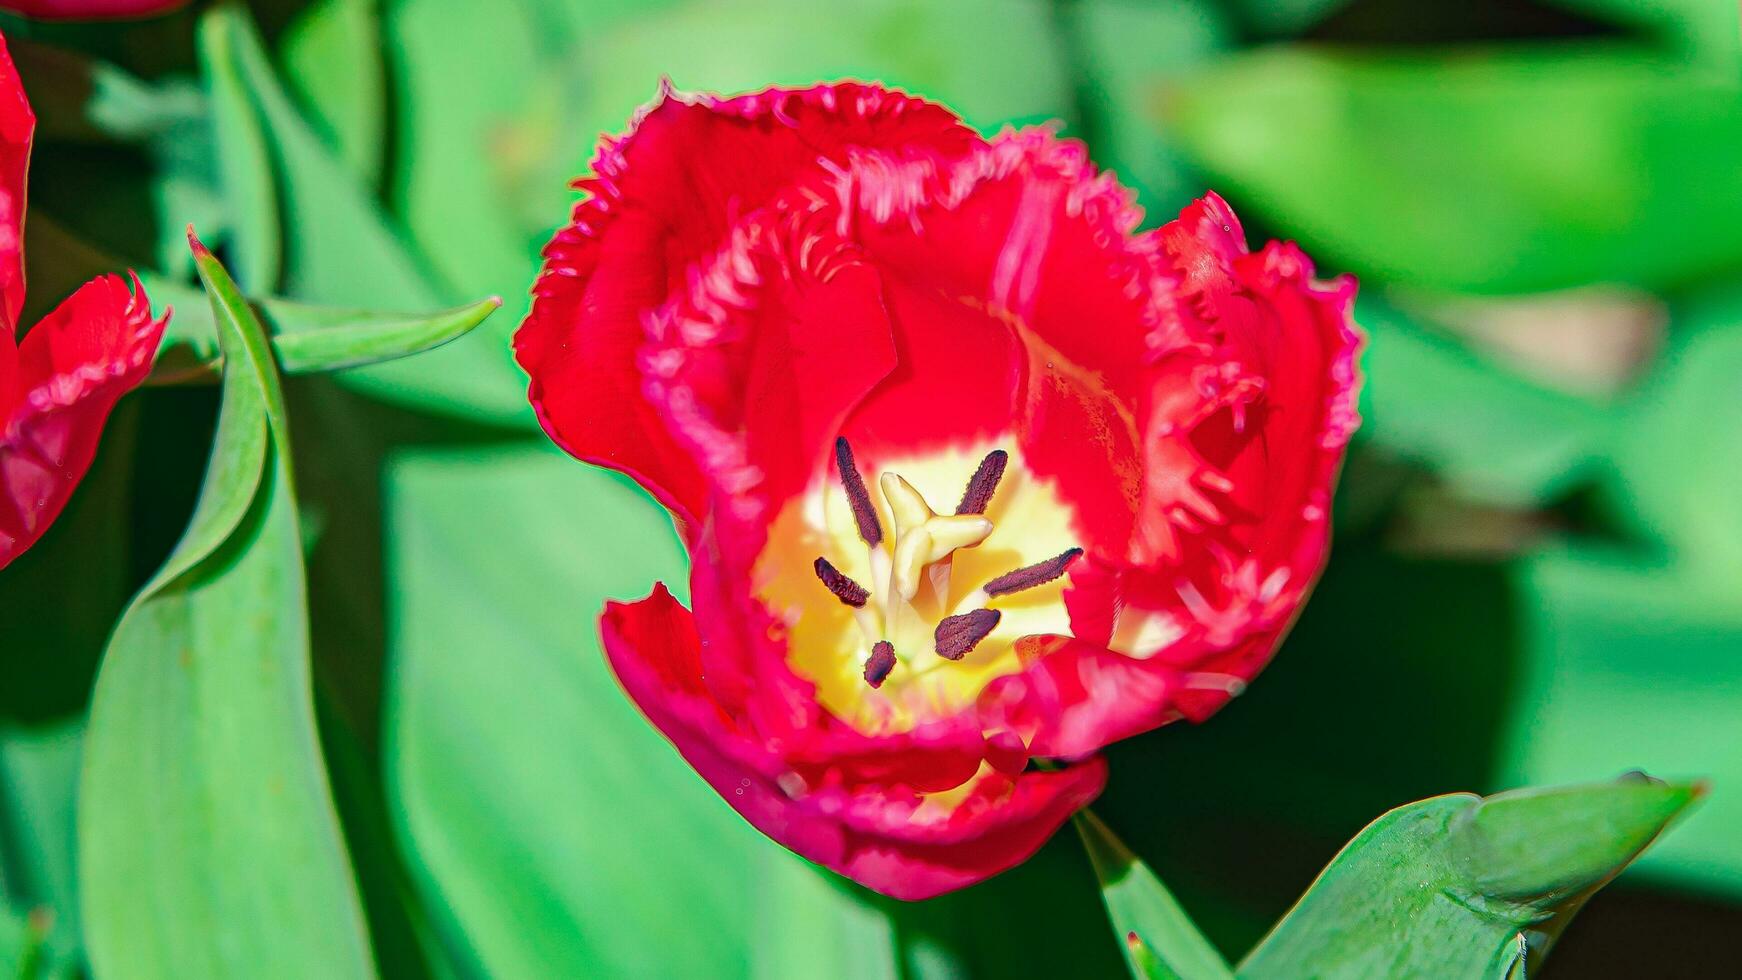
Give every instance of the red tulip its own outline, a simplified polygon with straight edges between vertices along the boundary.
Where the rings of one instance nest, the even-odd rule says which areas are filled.
[[[610,663],[631,697],[705,779],[758,829],[801,854],[891,896],[917,900],[975,882],[1021,861],[1104,785],[1100,746],[1177,719],[1207,717],[1262,667],[1325,561],[1331,488],[1356,417],[1358,336],[1348,321],[1353,282],[1319,283],[1296,246],[1276,243],[1249,254],[1233,213],[1212,194],[1157,231],[1135,234],[1140,212],[1110,175],[1097,175],[1080,145],[1034,128],[983,141],[944,108],[875,86],[843,84],[718,100],[663,93],[622,139],[606,141],[571,224],[556,234],[515,349],[544,429],[575,457],[631,475],[673,512],[691,555],[693,614],[659,586],[647,600],[607,606],[602,631]]]
[[[106,418],[119,396],[137,385],[148,373],[166,321],[153,319],[140,283],[109,274],[86,283],[17,341],[18,321],[25,295],[22,243],[27,168],[35,120],[5,46],[0,37],[0,568],[34,544],[58,515],[92,462]]]
[[[42,20],[87,20],[141,18],[159,15],[186,5],[189,0],[0,0],[0,9]]]

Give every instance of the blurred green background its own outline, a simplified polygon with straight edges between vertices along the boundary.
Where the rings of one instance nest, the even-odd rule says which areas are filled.
[[[320,733],[381,968],[389,975],[1116,976],[1123,970],[1079,842],[1066,832],[1023,868],[944,900],[898,907],[813,870],[742,823],[636,714],[603,668],[594,624],[605,597],[638,598],[659,578],[682,592],[686,567],[665,515],[628,483],[561,457],[534,428],[508,347],[547,236],[563,221],[600,132],[618,132],[665,74],[680,88],[733,91],[851,76],[881,80],[950,104],[983,131],[1054,119],[1139,192],[1153,225],[1208,187],[1228,197],[1254,240],[1295,237],[1327,272],[1361,277],[1367,421],[1347,463],[1333,560],[1298,628],[1252,690],[1203,727],[1173,726],[1112,749],[1113,781],[1096,811],[1161,874],[1218,945],[1237,956],[1281,914],[1343,842],[1384,809],[1440,792],[1598,780],[1633,768],[1715,781],[1706,805],[1588,907],[1549,960],[1548,976],[1742,976],[1742,43],[1734,0],[1349,0],[274,0],[225,27],[193,8],[148,22],[49,26],[0,17],[40,121],[26,237],[32,305],[42,311],[85,275],[126,264],[192,282],[182,230],[191,220],[254,296],[415,311],[501,294],[506,308],[462,342],[400,363],[287,385],[307,550]],[[126,399],[73,506],[39,546],[0,574],[0,949],[23,930],[47,936],[45,963],[77,964],[80,938],[71,817],[85,707],[108,627],[185,527],[213,432],[216,389],[151,389]]]

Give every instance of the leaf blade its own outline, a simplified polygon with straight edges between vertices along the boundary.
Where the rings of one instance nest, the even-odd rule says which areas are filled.
[[[1092,811],[1083,810],[1073,819],[1101,883],[1103,897],[1116,932],[1122,935],[1129,968],[1138,980],[1231,980],[1233,973],[1216,948],[1203,936],[1164,884]]]
[[[1392,810],[1367,826],[1337,855],[1289,913],[1236,969],[1238,977],[1343,976],[1501,976],[1519,968],[1520,936],[1550,942],[1587,896],[1626,866],[1704,791],[1696,784],[1669,784],[1651,780],[1627,780],[1548,790],[1517,791],[1483,799],[1467,793],[1436,797]],[[1542,842],[1546,836],[1558,836],[1559,858],[1545,862],[1538,857],[1517,868],[1525,841]]]
[[[99,975],[166,976],[262,974],[367,977],[373,975],[372,955],[314,729],[309,673],[305,583],[287,450],[283,403],[264,332],[217,261],[196,245],[196,264],[210,291],[226,364],[219,428],[201,497],[186,535],[116,625],[94,692],[81,785],[78,834],[83,912],[92,967]]]
[[[464,336],[481,324],[503,304],[497,296],[428,314],[416,314],[318,306],[270,296],[250,303],[266,328],[281,371],[290,376],[352,369],[382,363],[437,349]],[[189,305],[197,291],[177,283],[147,275],[147,291],[155,301],[176,307],[151,375],[151,384],[176,384],[212,380],[224,363],[217,342],[216,325],[209,312]]]

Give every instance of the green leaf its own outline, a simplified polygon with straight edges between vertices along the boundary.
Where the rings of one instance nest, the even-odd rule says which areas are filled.
[[[1514,783],[1576,779],[1602,769],[1684,767],[1708,774],[1720,788],[1742,782],[1742,659],[1742,605],[1708,575],[1590,543],[1567,543],[1543,549],[1523,563],[1516,575],[1521,620],[1514,629],[1531,640],[1530,656],[1522,660],[1500,728],[1499,778]],[[1742,897],[1742,838],[1733,829],[1742,825],[1742,798],[1731,792],[1714,793],[1705,813],[1646,854],[1637,871],[1658,881]]]
[[[493,297],[464,306],[425,315],[396,314],[373,311],[320,307],[273,298],[251,302],[251,308],[267,330],[281,370],[290,375],[335,371],[384,362],[435,349],[465,335],[501,307],[501,299]],[[159,308],[167,304],[175,308],[153,369],[151,384],[169,384],[211,380],[221,368],[223,360],[216,325],[208,309],[200,307],[196,290],[154,277],[146,277],[147,293]]]
[[[118,622],[96,683],[87,736],[78,825],[80,879],[88,952],[97,975],[174,976],[259,975],[345,977],[372,975],[370,946],[316,737],[310,691],[305,585],[282,396],[265,333],[228,276],[209,254],[196,247],[196,265],[211,297],[226,366],[217,436],[200,499],[182,541]]]
[[[1362,392],[1363,437],[1404,459],[1425,464],[1465,496],[1487,502],[1518,505],[1539,504],[1568,489],[1600,456],[1617,414],[1598,401],[1545,388],[1487,360],[1445,333],[1408,315],[1369,288],[1358,300],[1356,319],[1369,336],[1362,363],[1367,380]]]
[[[337,307],[425,309],[439,306],[442,294],[368,189],[303,118],[274,71],[258,33],[243,9],[226,3],[214,13],[228,26],[239,69],[264,120],[281,189],[286,241],[285,296],[299,301]],[[392,362],[345,374],[344,381],[370,393],[408,406],[530,426],[532,416],[523,398],[524,380],[511,361],[504,328],[484,331],[409,365]],[[512,288],[518,294],[531,280],[530,275]]]
[[[656,579],[685,582],[682,554],[667,518],[627,483],[544,447],[510,446],[491,451],[402,452],[387,477],[391,624],[386,730],[390,801],[415,877],[445,936],[472,955],[486,976],[833,976],[895,976],[885,921],[857,892],[814,869],[759,834],[721,800],[636,710],[611,677],[600,650],[596,622],[605,598],[643,596]]]
[[[233,41],[222,11],[216,7],[202,15],[198,29],[199,55],[215,140],[216,159],[228,212],[233,223],[227,243],[237,282],[250,293],[270,293],[277,285],[281,255],[278,203],[265,137],[231,50]]]
[[[1085,809],[1076,816],[1075,823],[1101,884],[1103,898],[1116,933],[1120,935],[1133,976],[1140,980],[1231,980],[1232,973],[1222,956],[1199,931],[1160,879],[1092,812]]]
[[[35,980],[53,975],[48,969],[47,936],[51,923],[46,917],[38,914],[19,914],[0,903],[0,974],[22,980]]]
[[[1742,495],[1736,492],[1737,461],[1742,458],[1742,362],[1742,289],[1732,286],[1724,294],[1676,304],[1675,338],[1659,359],[1656,371],[1639,387],[1631,401],[1632,411],[1609,445],[1617,499],[1626,507],[1639,536],[1664,541],[1691,573],[1689,579],[1705,585],[1709,594],[1735,609],[1742,606]]]
[[[1259,34],[1266,36],[1292,35],[1302,32],[1348,4],[1350,0],[1225,0],[1225,5],[1237,12],[1241,22]]]
[[[318,0],[297,14],[280,39],[286,79],[344,161],[358,178],[371,187],[379,178],[385,143],[385,85],[375,0]]]
[[[16,907],[32,910],[49,924],[44,937],[62,959],[72,959],[79,942],[79,915],[74,867],[74,798],[80,759],[82,723],[64,721],[55,725],[29,728],[0,728],[0,907],[9,901]]]
[[[1239,977],[1416,977],[1521,975],[1526,948],[1537,959],[1590,892],[1605,883],[1644,850],[1670,823],[1704,793],[1700,784],[1668,784],[1640,777],[1577,787],[1515,791],[1483,799],[1466,793],[1437,797],[1391,811],[1368,826],[1338,854],[1300,901],[1238,968]]]
[[[191,271],[183,229],[191,221],[220,238],[227,236],[231,217],[216,164],[215,129],[199,84],[175,74],[147,82],[110,64],[51,46],[9,37],[9,46],[39,121],[32,163],[31,224],[44,214],[53,214],[85,240],[134,262],[179,275]],[[27,321],[41,315],[61,295],[39,291],[33,282]],[[116,221],[116,214],[135,216],[133,220]]]
[[[1280,46],[1241,54],[1170,88],[1159,101],[1175,137],[1236,207],[1268,218],[1330,265],[1409,286],[1479,293],[1516,293],[1603,282],[1655,287],[1680,283],[1742,263],[1742,172],[1728,165],[1728,149],[1742,142],[1742,101],[1735,78],[1668,60],[1637,44],[1565,42],[1432,54]]]
[[[1552,0],[1555,4],[1607,19],[1639,30],[1664,42],[1663,46],[1678,56],[1694,56],[1721,70],[1734,70],[1742,60],[1742,49],[1735,41],[1741,26],[1737,4],[1707,0]]]
[[[1115,171],[1122,183],[1137,189],[1139,202],[1150,211],[1152,220],[1167,220],[1202,189],[1200,178],[1187,167],[1184,157],[1152,120],[1157,93],[1164,83],[1204,65],[1231,43],[1231,28],[1221,10],[1211,3],[1185,0],[1163,4],[1135,4],[1119,0],[1074,0],[1059,6],[1061,24],[1068,30],[1060,39],[1077,50],[1077,67],[1083,76],[1077,97],[1082,117],[1076,133],[1087,141],[1097,166]]]

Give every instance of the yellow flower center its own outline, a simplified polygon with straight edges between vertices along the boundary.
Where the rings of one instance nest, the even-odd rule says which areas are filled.
[[[990,444],[884,461],[876,479],[863,479],[843,442],[839,463],[778,512],[753,571],[753,592],[786,625],[790,665],[814,684],[823,707],[865,732],[897,732],[970,705],[989,681],[1022,668],[1013,644],[1020,636],[1070,633],[1062,596],[1065,568],[1079,555],[1069,512],[1050,482],[1031,475],[1016,452],[1005,455]]]

